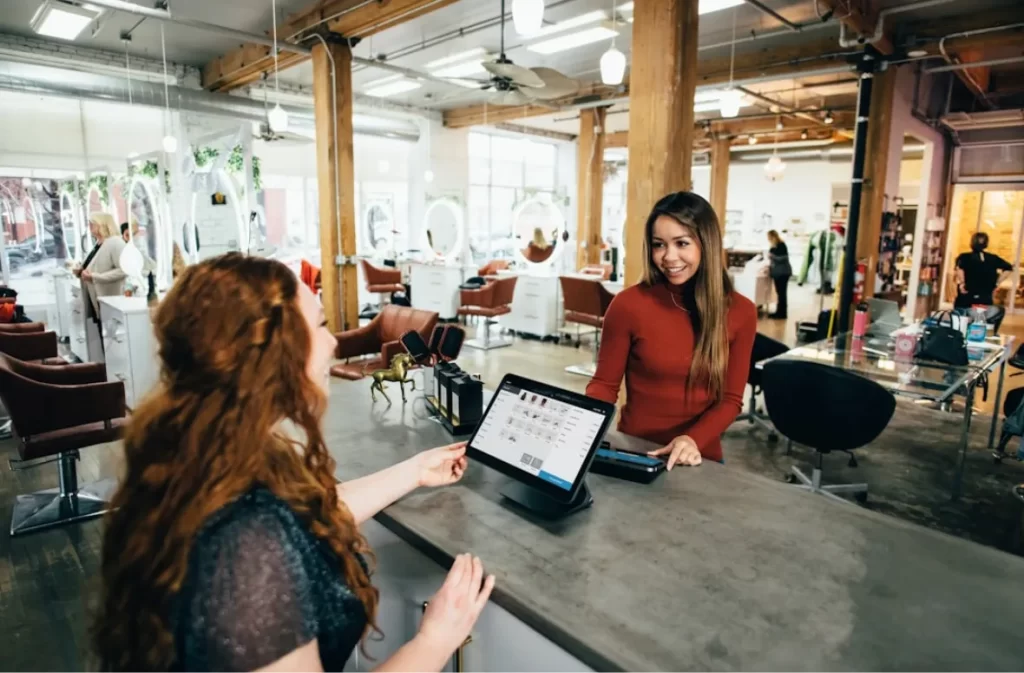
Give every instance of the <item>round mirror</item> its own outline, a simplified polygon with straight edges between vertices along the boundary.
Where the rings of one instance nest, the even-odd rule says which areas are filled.
[[[372,250],[377,253],[387,253],[392,250],[394,238],[393,229],[393,221],[390,211],[389,204],[377,202],[370,205],[365,212],[364,218],[364,235],[363,239]]]
[[[151,259],[155,260],[159,259],[157,255],[160,210],[152,180],[137,176],[130,187],[128,205],[131,237],[136,247]]]
[[[461,207],[449,199],[439,199],[432,202],[427,208],[424,218],[424,228],[427,248],[433,251],[437,256],[450,261],[454,259],[460,251],[464,234],[463,227],[463,215]]]
[[[80,217],[80,211],[75,200],[70,193],[64,192],[60,198],[60,218],[67,259],[81,261],[80,254],[79,235],[81,230]]]
[[[248,253],[261,248],[267,228],[257,218],[252,227],[244,214],[236,181],[223,169],[218,169],[215,176],[216,183],[209,179],[204,184],[217,184],[212,194],[209,189],[193,192],[191,203],[191,223],[184,226],[181,234],[186,255],[196,261],[232,251],[243,251]],[[225,217],[224,212],[228,208],[231,216]],[[216,199],[223,195],[223,203]],[[199,225],[200,221],[204,222],[203,226]]]
[[[561,237],[564,227],[564,220],[560,211],[555,205],[537,196],[525,201],[517,207],[513,214],[513,231],[516,238],[516,247],[523,259],[528,263],[536,265],[545,265],[551,263],[556,258],[556,254],[561,248]]]

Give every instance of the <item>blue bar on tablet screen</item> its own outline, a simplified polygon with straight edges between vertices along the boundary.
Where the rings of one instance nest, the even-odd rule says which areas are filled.
[[[541,471],[538,475],[538,477],[555,485],[563,489],[568,490],[572,489],[572,483],[560,478],[545,471]]]

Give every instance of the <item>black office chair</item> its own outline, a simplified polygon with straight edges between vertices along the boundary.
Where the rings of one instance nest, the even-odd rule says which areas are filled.
[[[810,477],[794,466],[791,472],[802,488],[844,502],[836,493],[853,494],[861,502],[866,501],[868,486],[864,483],[822,486],[821,479],[824,455],[833,451],[841,451],[850,454],[850,467],[856,467],[856,460],[852,452],[876,439],[891,419],[895,409],[895,397],[880,384],[856,374],[820,363],[796,360],[777,360],[764,364],[761,383],[769,416],[777,431],[790,440],[814,449],[817,453],[816,464]]]
[[[768,416],[757,410],[757,399],[761,391],[761,369],[757,367],[758,363],[782,354],[790,349],[784,344],[758,332],[755,336],[747,382],[751,388],[748,407],[748,411],[739,415],[735,421],[746,421],[767,431],[769,443],[777,441],[778,437],[774,427],[768,422]]]

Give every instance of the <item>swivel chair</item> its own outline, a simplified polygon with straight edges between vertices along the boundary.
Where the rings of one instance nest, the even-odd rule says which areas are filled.
[[[763,368],[761,381],[769,416],[777,431],[790,440],[815,449],[816,461],[810,478],[794,465],[792,475],[800,484],[800,488],[843,502],[849,502],[835,494],[853,494],[860,502],[867,501],[868,484],[863,483],[824,486],[821,482],[824,455],[834,451],[847,452],[850,456],[849,466],[857,467],[853,451],[870,443],[880,435],[892,417],[896,405],[894,396],[878,383],[848,371],[816,362],[783,359],[768,361]]]
[[[736,418],[736,422],[745,421],[768,432],[768,441],[773,442],[778,440],[778,435],[768,420],[768,416],[757,409],[757,396],[762,393],[761,381],[763,376],[761,370],[757,365],[764,361],[782,354],[790,349],[784,344],[760,333],[756,333],[751,358],[747,381],[751,388],[747,412],[741,414]]]

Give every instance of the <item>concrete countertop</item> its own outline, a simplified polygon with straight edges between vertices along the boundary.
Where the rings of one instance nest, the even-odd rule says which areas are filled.
[[[531,519],[504,503],[498,491],[507,478],[481,464],[472,465],[461,483],[451,488],[418,491],[378,515],[377,521],[446,568],[456,553],[473,552],[498,579],[492,600],[588,665],[599,670],[1019,670],[1024,657],[1024,559],[849,505],[845,505],[724,465],[706,463],[698,468],[678,468],[645,486],[591,474],[588,478],[594,506],[557,523]],[[368,381],[332,383],[330,408],[324,423],[327,444],[338,463],[338,478],[351,479],[384,468],[427,448],[450,443],[453,439],[428,417],[419,392],[409,394],[409,403],[371,402]]]

